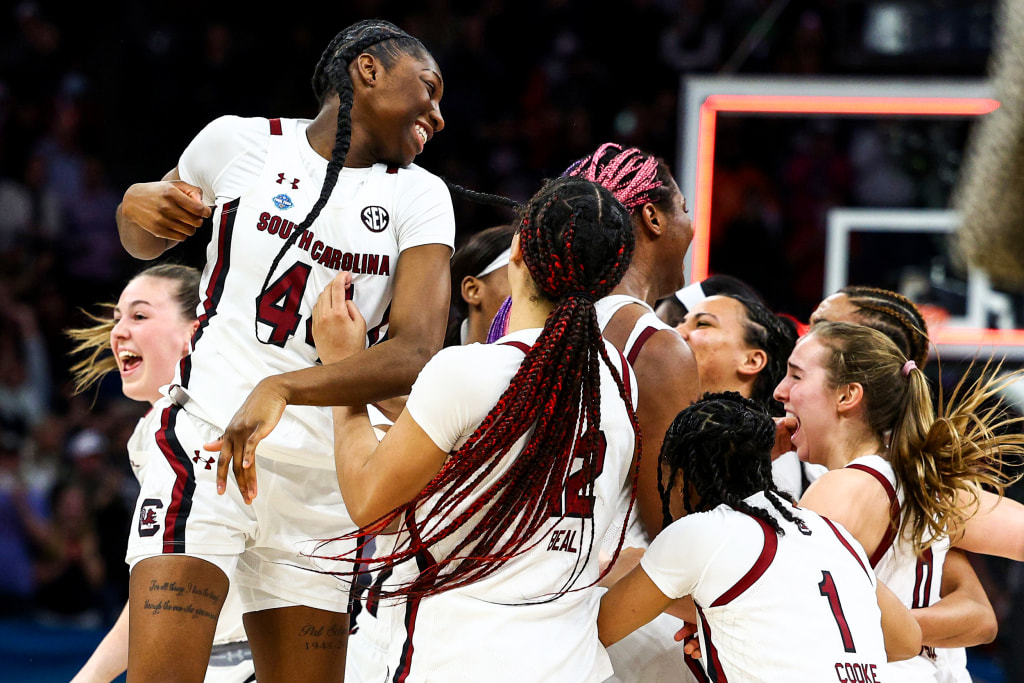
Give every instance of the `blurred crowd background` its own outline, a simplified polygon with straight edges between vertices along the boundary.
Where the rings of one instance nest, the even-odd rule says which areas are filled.
[[[338,30],[361,18],[385,17],[423,40],[443,69],[445,127],[416,162],[464,187],[525,199],[547,178],[609,139],[653,151],[678,166],[681,77],[688,74],[824,77],[983,78],[986,72],[997,14],[994,1],[976,0],[642,0],[596,3],[591,0],[423,0],[417,3],[376,0],[262,6],[211,2],[187,6],[124,0],[112,3],[25,2],[0,8],[0,636],[0,659],[24,668],[0,666],[0,680],[60,680],[77,668],[127,600],[127,574],[123,556],[136,487],[122,449],[145,406],[122,399],[116,376],[82,398],[70,395],[67,327],[86,324],[82,311],[113,300],[126,280],[141,267],[119,247],[114,211],[129,183],[161,178],[202,125],[220,115],[312,117],[317,111],[309,81],[322,49]],[[822,294],[823,213],[831,206],[947,207],[968,130],[967,122],[750,120],[720,118],[714,222],[711,268],[758,284],[770,305],[804,320]],[[977,681],[1023,680],[1018,658],[1019,568],[995,561],[977,563],[1002,621],[999,640],[970,654]],[[457,200],[458,239],[510,217],[498,210]],[[202,250],[186,243],[165,258],[201,265]]]

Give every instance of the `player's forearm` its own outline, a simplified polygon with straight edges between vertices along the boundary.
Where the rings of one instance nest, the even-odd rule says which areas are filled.
[[[160,256],[174,243],[169,240],[154,235],[137,223],[124,216],[120,203],[115,214],[115,218],[121,243],[127,252],[135,258],[142,260],[151,260]]]
[[[365,478],[368,463],[378,443],[365,407],[353,407],[343,406],[333,408],[335,459],[338,482],[348,512],[353,521],[360,526],[374,521],[375,517],[369,517],[364,510],[366,501],[373,497]]]
[[[312,367],[271,377],[263,381],[273,383],[290,405],[340,406],[360,406],[409,393],[411,387],[422,367],[439,348],[429,344],[410,343],[396,338],[382,343],[337,363]]]
[[[921,627],[923,645],[935,647],[969,647],[993,642],[998,632],[998,623],[995,615],[989,604],[981,604],[965,596],[961,596],[954,593],[931,606],[912,610],[913,615]]]
[[[71,683],[108,683],[127,670],[128,657],[128,606],[126,605],[115,623],[93,653],[87,662],[71,681]]]
[[[876,597],[881,613],[881,621],[887,658],[890,662],[906,660],[915,656],[920,652],[922,644],[920,627],[909,610],[902,603],[882,582],[877,582]]]

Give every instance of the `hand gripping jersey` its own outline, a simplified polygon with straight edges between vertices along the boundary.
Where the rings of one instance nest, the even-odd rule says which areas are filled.
[[[184,151],[178,167],[182,179],[201,188],[206,201],[217,198],[206,262],[201,282],[200,325],[193,338],[193,352],[182,360],[174,380],[187,394],[187,411],[223,429],[257,382],[268,376],[312,366],[318,361],[311,333],[311,313],[318,296],[341,270],[353,273],[353,299],[366,320],[368,346],[381,341],[387,334],[396,265],[400,254],[408,248],[435,243],[453,246],[454,220],[450,195],[442,180],[414,165],[398,169],[380,164],[367,168],[344,168],[329,201],[315,222],[288,248],[267,280],[272,262],[320,195],[327,162],[308,145],[305,120],[223,117],[209,124]],[[330,408],[288,406],[277,428],[258,446],[261,455],[299,465],[333,469],[333,438]]]
[[[531,548],[506,562],[495,574],[473,584],[419,600],[383,600],[377,611],[380,626],[391,633],[388,661],[389,681],[517,681],[599,682],[611,674],[611,667],[597,636],[596,621],[601,591],[595,586],[584,589],[599,577],[599,544],[615,513],[619,492],[630,475],[635,433],[613,378],[601,362],[601,430],[606,445],[591,495],[586,495],[581,463],[570,478],[564,501],[566,517],[553,519]],[[406,410],[441,450],[452,452],[464,443],[499,399],[539,334],[538,329],[516,331],[489,345],[479,344],[442,349],[422,370],[408,400]],[[433,557],[442,557],[465,537],[458,532],[414,562],[398,564],[384,585],[390,587],[405,584],[422,572],[429,572]],[[530,431],[514,445],[476,490],[481,492],[507,469],[530,437]],[[610,358],[624,378],[631,401],[635,381],[623,358],[610,344],[605,344]],[[418,533],[424,522],[425,509],[405,520],[405,533]],[[583,589],[551,599],[553,594],[575,588]],[[487,505],[469,524],[488,515]]]
[[[948,537],[941,538],[919,556],[914,553],[912,541],[898,537],[897,530],[902,519],[903,492],[897,485],[895,474],[889,461],[875,454],[855,459],[845,467],[861,470],[875,477],[889,495],[892,527],[869,559],[878,579],[894,592],[909,609],[927,607],[940,599],[943,566],[949,546]],[[937,680],[936,651],[925,646],[917,657],[889,665],[892,671],[900,676],[899,680],[911,682]]]
[[[877,683],[901,680],[887,675],[880,611],[875,596],[875,578],[859,543],[843,528],[807,510],[795,506],[790,508],[799,521],[795,524],[782,518],[762,492],[748,497],[745,502],[769,512],[786,532],[781,536],[761,520],[723,504],[711,511],[692,514],[675,521],[655,538],[640,565],[665,596],[676,598],[692,595],[698,610],[698,632],[707,680],[735,683],[769,681],[793,683],[862,682]]]

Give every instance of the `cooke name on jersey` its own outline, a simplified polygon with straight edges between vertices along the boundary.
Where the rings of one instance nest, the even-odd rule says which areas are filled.
[[[355,253],[341,251],[316,238],[312,230],[308,230],[297,239],[296,245],[309,253],[314,260],[327,268],[361,274],[390,275],[390,255],[384,254]],[[259,231],[278,236],[283,240],[287,240],[296,226],[294,222],[268,212],[261,212],[256,228]]]
[[[878,676],[877,665],[873,664],[844,662],[846,663],[835,663],[835,670],[838,683],[883,683],[883,680]]]

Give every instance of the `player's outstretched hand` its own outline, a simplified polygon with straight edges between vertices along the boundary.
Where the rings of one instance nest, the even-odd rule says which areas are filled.
[[[125,193],[121,205],[121,215],[156,236],[177,242],[181,242],[195,233],[196,229],[202,225],[203,220],[212,215],[212,209],[202,202],[202,189],[179,180],[132,184]]]
[[[204,446],[207,451],[220,451],[217,470],[217,488],[219,495],[226,491],[228,467],[232,470],[244,501],[249,505],[257,494],[257,478],[255,468],[256,447],[277,425],[288,403],[286,398],[279,389],[272,376],[258,383],[232,418],[221,438]]]
[[[312,332],[318,355],[323,363],[328,364],[343,360],[366,348],[366,324],[365,320],[352,300],[352,275],[347,272],[341,272],[328,285],[319,296],[313,310]]]
[[[674,637],[675,641],[684,643],[684,653],[694,659],[700,660],[701,656],[701,652],[699,640],[696,636],[697,628],[696,624],[686,622],[682,628],[678,630]]]
[[[791,437],[798,427],[797,418],[788,416],[781,418],[774,418],[776,425],[776,431],[775,442],[772,451],[772,459],[773,461],[782,455],[793,450],[793,446]]]

